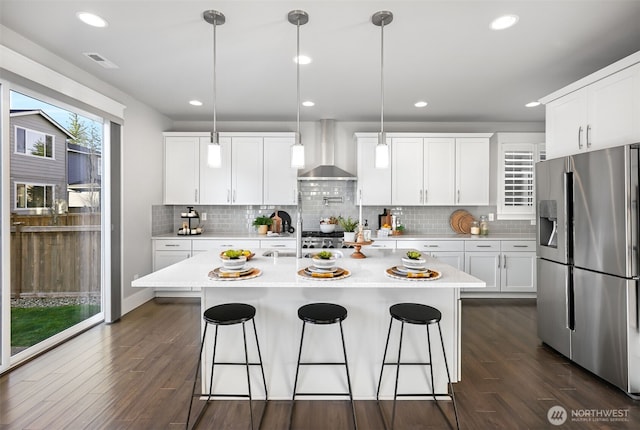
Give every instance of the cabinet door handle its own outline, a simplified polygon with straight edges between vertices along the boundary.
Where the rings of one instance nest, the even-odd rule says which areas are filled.
[[[233,196],[232,203],[235,203],[236,199],[236,189],[234,189],[233,192]]]
[[[591,126],[589,125],[587,125],[586,134],[586,142],[587,148],[590,148],[592,143],[591,140]]]
[[[231,194],[230,194],[231,192],[229,188],[227,191],[227,199],[226,199],[229,204],[230,202],[230,198]]]
[[[503,255],[503,269],[506,269],[507,267],[507,256],[505,255]]]
[[[292,203],[294,204],[298,203],[296,201],[296,190],[294,187],[292,197]]]
[[[419,190],[419,203],[422,204],[424,203],[423,198],[423,190],[421,190],[423,189]]]
[[[457,203],[461,202],[460,201],[460,191],[458,188],[457,193]]]
[[[198,200],[198,190],[196,187],[195,192],[195,202],[199,201]]]
[[[500,269],[501,267],[501,257],[502,256],[498,255],[497,262],[497,268]]]
[[[424,204],[426,204],[428,200],[427,195],[428,197],[428,191],[426,188],[424,191]]]
[[[582,139],[581,140],[583,128],[581,125],[578,130],[578,148],[581,149],[583,148]]]

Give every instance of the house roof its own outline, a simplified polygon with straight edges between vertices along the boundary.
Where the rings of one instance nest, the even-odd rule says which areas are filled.
[[[30,110],[24,109],[11,109],[10,113],[10,117],[15,117],[33,115],[41,115],[44,119],[48,121],[71,139],[76,138],[69,131],[48,115],[44,111],[37,109]]]

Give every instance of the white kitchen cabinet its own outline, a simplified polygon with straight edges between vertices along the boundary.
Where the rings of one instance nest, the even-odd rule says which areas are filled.
[[[636,142],[640,140],[640,63],[596,80],[591,83],[559,97],[552,95],[543,100],[546,105],[546,127],[547,157],[552,158]]]
[[[520,293],[527,292],[534,293],[536,289],[536,266],[535,241],[502,241],[479,240],[475,241],[465,241],[465,272],[485,281],[487,286],[483,291],[474,291],[479,294],[486,293]]]
[[[396,245],[397,249],[414,249],[439,260],[460,270],[464,270],[464,241],[457,240],[453,241],[441,240],[427,240],[423,241],[417,240],[397,240]]]
[[[200,191],[199,160],[199,144],[200,138],[196,136],[185,136],[181,137],[165,137],[164,146],[164,204],[176,204],[187,205],[199,203]]]
[[[501,274],[501,281],[500,288],[502,292],[536,292],[536,251],[535,241],[502,241],[501,246],[502,257]]]
[[[291,167],[291,147],[295,141],[294,137],[264,137],[263,173],[264,177],[263,184],[263,205],[297,205],[297,169]]]
[[[297,203],[297,170],[290,167],[290,147],[293,142],[293,133],[220,133],[222,164],[220,168],[212,168],[207,165],[207,148],[210,140],[209,133],[190,133],[166,132],[165,137],[164,204],[261,205],[289,205]]]
[[[221,249],[223,250],[230,249],[242,249],[255,250],[260,248],[260,241],[256,239],[194,239],[192,246],[193,255],[204,252]]]
[[[490,151],[489,138],[470,138],[456,138],[456,166],[455,170],[456,186],[456,196],[455,205],[462,205],[485,206],[489,204]]]
[[[153,241],[153,271],[159,270],[177,262],[191,257],[191,241],[183,239],[157,239]]]
[[[392,205],[411,205],[415,206],[424,204],[423,198],[424,188],[423,180],[424,168],[424,147],[423,138],[419,137],[395,137],[391,139],[391,167]]]
[[[378,249],[395,249],[396,247],[396,241],[394,240],[378,240],[375,238],[373,238],[373,243],[362,248],[363,251],[367,249],[367,248]]]
[[[362,197],[362,205],[380,206],[391,205],[391,197],[392,193],[391,188],[391,165],[387,168],[381,169],[375,168],[375,149],[378,142],[377,137],[369,136],[364,136],[356,134],[357,144],[357,192],[358,198]],[[389,146],[392,140],[387,138]]]
[[[424,134],[428,137],[392,137],[392,205],[428,205],[432,206],[473,205],[489,205],[490,150],[488,137],[474,137],[436,136]]]
[[[266,239],[264,240],[260,240],[260,248],[265,249],[288,249],[286,250],[296,249],[296,239]]]

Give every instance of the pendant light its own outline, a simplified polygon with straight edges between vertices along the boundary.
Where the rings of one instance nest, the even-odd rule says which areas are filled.
[[[386,134],[384,131],[384,27],[392,22],[393,18],[393,14],[389,11],[377,11],[372,17],[372,23],[381,28],[381,100],[381,124],[380,133],[378,133],[378,142],[376,146],[375,157],[375,168],[389,168],[389,147],[386,141]]]
[[[291,167],[299,169],[304,168],[305,163],[304,160],[305,156],[304,151],[304,147],[301,142],[300,125],[300,41],[300,26],[306,24],[310,18],[305,11],[299,10],[294,10],[289,12],[288,17],[288,21],[292,24],[296,25],[297,34],[296,49],[296,64],[297,86],[297,130],[295,134],[295,141],[291,148]]]
[[[210,142],[207,147],[207,163],[209,167],[219,168],[222,164],[221,147],[219,141],[219,136],[217,131],[216,116],[216,27],[225,23],[225,16],[221,12],[214,10],[208,10],[203,12],[203,17],[206,22],[213,25],[213,129],[211,133]]]

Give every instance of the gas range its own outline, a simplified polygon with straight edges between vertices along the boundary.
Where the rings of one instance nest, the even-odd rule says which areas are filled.
[[[343,233],[344,232],[323,233],[319,231],[304,231],[301,233],[302,239],[302,248],[352,248],[352,246],[348,246],[344,244]]]

